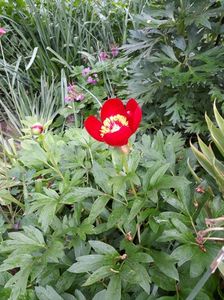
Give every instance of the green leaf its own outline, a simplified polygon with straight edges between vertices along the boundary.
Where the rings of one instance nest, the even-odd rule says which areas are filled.
[[[191,259],[195,253],[195,246],[190,245],[186,244],[187,245],[182,245],[177,248],[172,252],[171,257],[172,257],[178,261],[178,266],[184,265],[183,264]]]
[[[164,252],[152,251],[150,254],[154,260],[155,264],[159,269],[159,270],[167,276],[176,280],[179,281],[179,277],[178,272],[175,266],[176,260]]]
[[[94,255],[87,255],[81,256],[77,258],[77,262],[72,265],[67,271],[74,273],[83,273],[95,270],[103,265],[104,265],[105,260],[105,256],[103,255],[96,254]]]
[[[195,147],[191,144],[191,148],[197,159],[203,168],[214,178],[216,178],[216,175],[212,166],[212,164],[206,156]],[[211,159],[215,156],[213,154],[212,158],[210,155],[210,159]]]
[[[131,172],[135,172],[139,164],[141,156],[140,157],[140,152],[136,150],[134,151],[132,151],[129,156],[128,161],[128,169],[129,173]]]
[[[94,250],[99,254],[104,254],[119,255],[119,254],[112,246],[100,241],[98,241],[90,240],[89,243]]]
[[[155,186],[154,188],[159,189],[168,189],[172,188],[179,189],[183,187],[183,186],[187,186],[191,183],[186,178],[182,176],[178,176],[164,175]]]
[[[63,298],[50,286],[46,286],[46,288],[39,286],[37,287],[35,287],[36,294],[39,300],[63,300]]]
[[[27,70],[25,71],[28,71],[32,65],[34,61],[37,54],[38,48],[39,47],[35,47],[33,51],[32,56],[30,60],[25,69]]]
[[[7,282],[5,286],[6,288],[10,287],[12,291],[10,296],[9,300],[13,300],[18,298],[19,295],[21,295],[25,294],[28,280],[29,277],[31,272],[32,272],[32,265],[31,263],[26,265],[21,266],[21,268],[19,272],[18,272],[13,276]]]
[[[83,286],[87,286],[95,283],[96,282],[97,282],[107,277],[112,275],[113,274],[111,270],[111,266],[103,266],[97,270],[89,276],[89,277],[83,285]]]
[[[40,146],[37,142],[30,140],[26,140],[28,141],[23,141],[21,144],[22,150],[20,153],[20,159],[25,166],[30,167],[39,167],[47,163],[47,155],[46,153]]]
[[[211,135],[212,139],[219,150],[221,153],[223,157],[224,155],[224,135],[222,133],[220,129],[216,128],[214,124],[211,121],[207,115],[205,115],[205,117],[208,127],[209,131]]]
[[[105,193],[110,194],[111,192],[111,183],[108,176],[105,171],[106,169],[104,168],[95,161],[94,160],[92,170],[93,174],[96,184],[98,184],[102,189]]]
[[[177,62],[179,62],[178,59],[177,59],[173,49],[171,46],[163,45],[162,47],[162,51],[169,57],[174,61]]]
[[[133,202],[133,204],[130,211],[130,214],[129,214],[127,222],[130,223],[136,216],[140,211],[144,205],[145,203],[145,199],[141,198],[135,198]]]
[[[167,164],[166,164],[162,166],[156,171],[155,172],[151,178],[150,180],[150,184],[153,188],[156,184],[156,182],[157,184],[166,172],[168,169],[170,165],[168,162]]]
[[[51,223],[52,223],[54,218],[56,214],[57,209],[59,200],[58,194],[56,192],[52,192],[52,190],[48,190],[48,194],[52,196],[54,196],[54,198],[52,198],[43,194],[39,193],[33,193],[33,201],[32,201],[28,211],[31,213],[35,211],[38,211],[38,216],[39,214],[38,220],[41,224],[44,231],[46,232],[46,231]]]
[[[76,289],[75,292],[76,299],[74,300],[78,299],[76,300],[86,300],[86,298],[81,291]]]
[[[150,269],[150,273],[152,280],[152,282],[156,284],[157,286],[166,291],[175,291],[176,289],[176,281],[173,279],[167,276],[163,273],[156,267],[153,267],[153,265]]]
[[[63,198],[61,201],[61,203],[69,204],[73,204],[73,203],[81,201],[86,198],[93,197],[95,197],[103,195],[103,193],[96,189],[89,187],[78,187],[71,190],[73,191],[69,193],[65,196]]]
[[[104,196],[101,196],[96,199],[93,204],[91,208],[90,213],[88,217],[88,222],[93,223],[97,220],[96,219],[101,213],[105,208],[105,207],[110,199],[110,196],[106,196],[108,195]]]
[[[99,292],[94,296],[95,297],[91,300],[105,300],[106,290],[103,290]]]
[[[216,121],[220,129],[220,131],[223,136],[224,139],[224,120],[220,114],[219,113],[216,107],[215,101],[213,107],[213,108]]]
[[[111,277],[105,296],[104,300],[121,300],[121,279],[119,275],[115,275]]]
[[[108,219],[108,220],[107,224],[108,228],[112,228],[112,227],[117,225],[122,226],[126,221],[128,217],[128,213],[126,208],[123,206],[121,206],[114,209],[113,210],[110,215]]]
[[[132,284],[137,284],[142,287],[147,294],[150,294],[150,284],[151,280],[147,271],[145,267],[141,264],[130,260],[131,261],[127,261],[125,265],[123,266],[121,274],[122,280],[124,280]]]

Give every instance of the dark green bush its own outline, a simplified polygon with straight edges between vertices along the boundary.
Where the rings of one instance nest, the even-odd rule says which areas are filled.
[[[224,60],[223,37],[223,15],[224,9],[222,1],[199,0],[195,1],[190,0],[176,1],[151,1],[145,8],[144,13],[135,17],[137,29],[130,31],[128,44],[124,46],[126,54],[135,58],[130,66],[131,78],[129,82],[129,91],[144,103],[145,115],[149,128],[158,127],[168,130],[178,129],[192,133],[205,131],[206,127],[204,119],[205,110],[210,115],[212,101],[216,98],[223,110],[223,74]]]

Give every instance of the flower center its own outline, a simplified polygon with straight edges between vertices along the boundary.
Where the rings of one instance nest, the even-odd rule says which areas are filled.
[[[122,115],[118,114],[116,115],[115,115],[105,119],[102,126],[101,125],[100,134],[102,138],[106,133],[113,133],[119,131],[122,126],[128,126],[128,122],[126,117]]]

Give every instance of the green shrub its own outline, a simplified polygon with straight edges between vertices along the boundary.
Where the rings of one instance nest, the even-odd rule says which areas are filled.
[[[129,91],[144,103],[145,117],[149,124],[147,128],[163,128],[168,131],[178,129],[188,133],[206,132],[206,125],[204,121],[205,110],[210,115],[211,100],[216,99],[223,109],[223,58],[224,54],[223,47],[223,6],[221,1],[199,0],[200,1],[185,0],[183,1],[150,1],[141,15],[135,16],[135,30],[131,30],[128,39],[128,44],[124,46],[127,55],[135,58],[130,66]]]
[[[188,151],[183,149],[183,141],[178,133],[165,138],[161,131],[153,138],[144,134],[138,142],[132,143],[132,149],[127,157],[115,148],[108,148],[103,144],[92,140],[84,130],[76,128],[69,128],[64,135],[54,135],[50,132],[44,133],[35,139],[25,138],[15,153],[8,147],[4,160],[11,162],[5,176],[18,184],[14,186],[1,187],[0,199],[5,217],[1,217],[1,262],[0,271],[4,279],[0,283],[5,292],[11,291],[10,300],[20,299],[19,295],[26,295],[27,299],[100,299],[146,299],[150,296],[158,299],[164,295],[171,296],[177,293],[180,299],[185,299],[189,292],[189,282],[194,285],[202,273],[214,257],[218,249],[217,245],[208,240],[201,245],[197,242],[197,232],[205,227],[202,220],[206,215],[206,210],[201,206],[194,206],[194,198],[200,203],[209,200],[208,194],[198,195],[186,177],[190,175],[186,165],[186,159]],[[212,299],[218,283],[212,278],[201,294],[201,298]]]

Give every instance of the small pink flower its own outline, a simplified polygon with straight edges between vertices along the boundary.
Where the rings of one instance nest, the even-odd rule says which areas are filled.
[[[91,68],[89,67],[85,68],[82,70],[82,75],[83,77],[88,76],[91,70]]]
[[[107,53],[103,51],[99,53],[99,60],[102,61],[106,61],[109,57]]]
[[[82,94],[78,94],[80,95],[77,95],[76,99],[77,101],[81,101],[84,100],[85,96]]]
[[[67,97],[66,95],[64,99],[66,104],[67,103],[68,103],[76,101],[80,101],[84,99],[86,97],[78,91],[77,90],[75,85],[73,84],[69,84],[67,87]]]
[[[0,37],[4,35],[5,33],[6,35],[6,30],[4,28],[0,28]]]
[[[91,76],[90,75],[87,79],[87,83],[95,85],[96,84],[97,84],[97,78],[99,77],[94,76],[96,79],[95,79]],[[93,74],[96,75],[98,74]]]
[[[114,57],[118,56],[119,52],[119,51],[118,47],[114,46],[112,47],[111,48],[111,53],[113,57]]]

